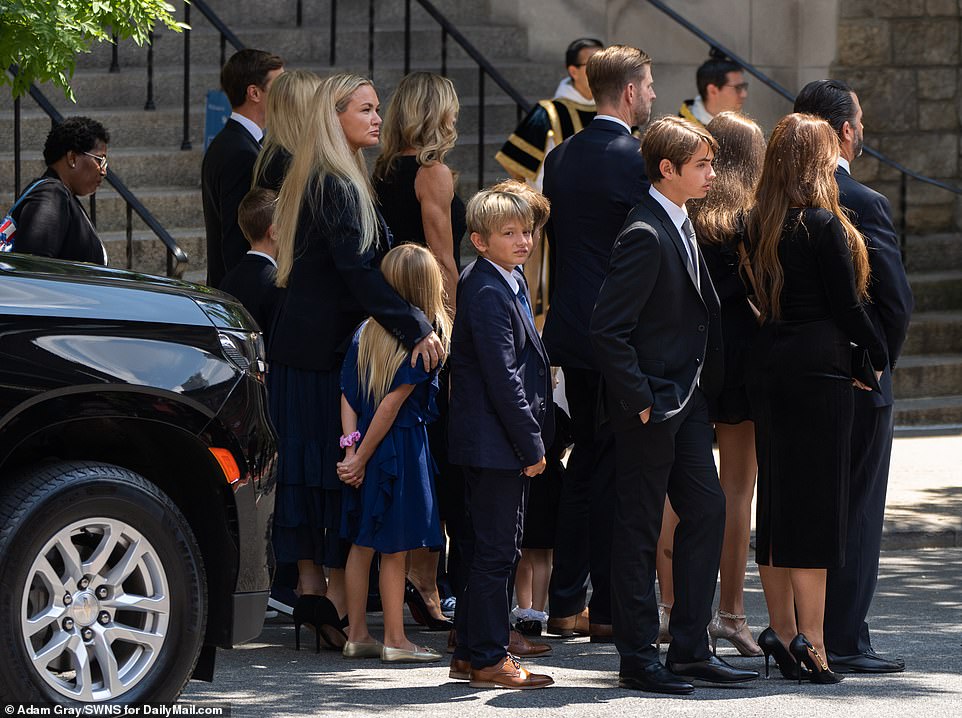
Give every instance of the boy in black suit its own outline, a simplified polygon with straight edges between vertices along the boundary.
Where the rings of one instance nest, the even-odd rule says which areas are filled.
[[[468,571],[467,584],[457,602],[455,621],[458,640],[449,676],[471,681],[471,687],[542,688],[554,682],[549,676],[529,673],[508,652],[510,607],[507,586],[520,554],[524,512],[530,478],[545,471],[545,451],[553,430],[553,410],[548,359],[533,321],[527,288],[521,268],[532,250],[532,210],[519,195],[488,190],[477,193],[467,205],[467,220],[472,242],[481,256],[464,271],[458,285],[458,310],[452,335],[449,460],[464,467],[466,522],[462,551]]]
[[[220,289],[238,299],[258,323],[267,342],[278,290],[275,284],[276,262],[276,241],[274,236],[273,215],[277,195],[275,191],[257,187],[248,192],[238,207],[238,224],[250,248],[239,264],[229,271],[222,281]]]
[[[712,430],[705,397],[721,386],[722,362],[718,300],[685,209],[686,200],[706,195],[714,175],[711,164],[717,144],[706,130],[680,118],[665,117],[651,124],[641,146],[652,188],[628,216],[612,250],[605,278],[591,318],[591,336],[604,383],[607,415],[615,434],[615,486],[617,499],[612,554],[612,602],[615,643],[621,657],[620,680],[622,687],[665,693],[691,693],[693,679],[719,683],[735,683],[757,678],[757,672],[736,669],[711,654],[707,636],[724,529],[725,505],[712,454]],[[654,645],[660,627],[654,588],[656,550],[666,493],[681,520],[675,534],[673,565],[676,598],[670,624],[672,638],[665,668]]]

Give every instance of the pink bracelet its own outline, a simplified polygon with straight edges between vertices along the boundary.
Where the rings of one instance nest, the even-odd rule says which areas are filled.
[[[342,435],[339,440],[339,444],[341,449],[353,446],[357,442],[361,439],[361,435],[357,430],[347,435]]]

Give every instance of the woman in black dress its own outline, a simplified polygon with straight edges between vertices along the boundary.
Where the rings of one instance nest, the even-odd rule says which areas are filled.
[[[309,117],[312,98],[322,79],[314,73],[306,70],[288,70],[277,77],[271,84],[267,99],[265,118],[265,136],[253,170],[253,185],[279,192],[290,165],[297,142]]]
[[[886,363],[886,352],[863,308],[869,277],[866,243],[839,206],[834,174],[839,150],[837,136],[826,122],[809,115],[791,114],[778,123],[770,140],[754,207],[749,216],[750,265],[758,304],[763,321],[749,359],[749,396],[756,427],[756,446],[759,474],[758,484],[756,554],[772,625],[758,639],[766,655],[773,654],[784,675],[797,676],[803,662],[813,683],[834,683],[839,680],[825,662],[823,627],[827,567],[839,567],[844,561],[850,458],[850,438],[854,407],[851,343],[865,348],[878,375]]]
[[[719,479],[726,498],[726,519],[721,561],[719,608],[708,628],[713,648],[720,637],[729,640],[744,657],[763,655],[748,626],[744,608],[743,590],[751,524],[751,508],[756,476],[754,426],[750,418],[745,376],[747,354],[758,327],[739,268],[739,247],[743,242],[745,217],[752,204],[765,152],[764,134],[755,122],[735,112],[722,112],[706,127],[720,145],[713,162],[716,176],[706,198],[688,202],[689,211],[704,258],[721,304],[721,323],[724,345],[725,379],[720,395],[709,403],[709,416],[714,423],[719,453]]]
[[[291,165],[280,192],[275,213],[277,244],[277,285],[284,290],[273,328],[270,352],[269,399],[279,441],[279,460],[273,536],[277,561],[298,563],[300,598],[294,612],[295,624],[310,623],[330,647],[341,648],[346,639],[339,625],[346,612],[343,571],[347,546],[340,538],[341,484],[335,469],[340,458],[340,371],[343,355],[358,324],[368,316],[373,316],[430,368],[437,366],[444,347],[426,316],[399,296],[386,281],[377,266],[389,247],[389,233],[377,211],[361,149],[378,145],[380,130],[377,94],[368,79],[345,73],[325,79],[317,89]],[[322,566],[328,567],[330,581],[326,583]]]
[[[46,139],[43,154],[47,167],[45,174],[30,183],[23,199],[11,214],[18,227],[14,236],[14,252],[103,265],[107,264],[106,250],[79,198],[93,194],[99,187],[107,173],[107,145],[110,135],[100,122],[86,117],[69,117],[51,129]]]
[[[459,108],[458,98],[450,80],[434,73],[414,72],[402,78],[390,102],[382,130],[382,150],[375,163],[373,184],[379,208],[392,232],[395,243],[412,243],[427,247],[441,266],[448,311],[453,321],[460,264],[460,244],[466,229],[465,205],[455,192],[455,177],[444,158],[454,147],[457,139],[456,124]],[[438,396],[439,419],[429,426],[430,448],[438,466],[437,491],[442,521],[449,532],[456,536],[463,508],[461,471],[447,462],[447,421],[448,369],[444,367],[439,377],[441,386]],[[440,553],[426,549],[411,550],[406,598],[413,617],[420,623],[434,630],[450,629],[454,625],[442,612],[436,577]]]

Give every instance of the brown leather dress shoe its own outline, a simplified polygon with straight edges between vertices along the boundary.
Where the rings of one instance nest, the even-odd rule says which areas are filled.
[[[590,643],[613,643],[614,640],[612,624],[602,624],[590,623],[589,627]]]
[[[456,658],[452,658],[449,671],[449,678],[456,680],[470,680],[470,675],[471,669],[470,662],[466,660],[460,660]]]
[[[447,645],[446,651],[450,654],[454,652],[457,645],[457,635],[455,629],[451,629],[448,634]]]
[[[536,643],[529,640],[517,630],[510,630],[510,640],[508,648],[508,652],[516,656],[523,656],[525,657],[546,655],[552,652],[551,646],[541,643]]]
[[[470,669],[470,686],[474,688],[536,689],[550,686],[554,681],[550,676],[532,673],[521,667],[520,663],[513,656],[509,655],[500,662],[483,669]]]
[[[546,632],[549,634],[565,637],[570,637],[576,635],[589,635],[589,616],[588,609],[586,608],[580,613],[572,616],[560,617],[550,616],[548,620]]]

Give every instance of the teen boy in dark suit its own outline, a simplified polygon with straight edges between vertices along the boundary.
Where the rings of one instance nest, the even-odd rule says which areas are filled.
[[[470,679],[472,687],[540,688],[554,683],[550,676],[528,673],[508,651],[510,606],[507,587],[520,554],[524,513],[530,478],[541,474],[546,467],[545,452],[553,431],[553,409],[548,359],[533,320],[527,288],[521,268],[533,248],[531,207],[517,194],[486,190],[475,195],[467,205],[467,220],[472,242],[481,256],[464,271],[458,285],[458,310],[452,334],[449,460],[464,467],[466,520],[461,552],[469,574],[462,595],[458,597],[455,618],[457,642],[449,676],[456,679]]]
[[[249,250],[235,267],[228,272],[221,284],[221,290],[237,298],[254,318],[260,327],[268,344],[271,323],[278,293],[275,283],[276,267],[276,243],[273,226],[273,216],[277,193],[272,190],[257,187],[248,192],[238,207],[238,224],[250,246]]]
[[[251,186],[253,169],[263,135],[267,93],[273,79],[283,71],[283,61],[280,57],[260,50],[244,49],[231,56],[221,70],[221,85],[232,107],[232,113],[225,126],[213,139],[204,156],[202,164],[202,196],[207,242],[207,284],[218,289],[225,273],[240,261],[247,249],[247,244],[237,224],[237,207]]]
[[[681,118],[665,117],[650,125],[641,146],[652,188],[628,217],[613,249],[591,320],[591,336],[604,383],[607,417],[615,433],[615,486],[617,498],[612,549],[612,602],[615,643],[621,657],[620,686],[661,693],[691,693],[693,679],[722,683],[736,683],[757,678],[757,672],[737,669],[710,654],[707,637],[724,528],[725,505],[712,454],[712,433],[705,396],[720,386],[722,371],[719,302],[687,216],[685,201],[706,195],[714,175],[711,164],[717,144],[707,131]],[[656,548],[666,493],[681,520],[675,534],[673,565],[676,598],[670,624],[672,639],[665,669],[654,643],[660,626],[654,589]]]
[[[824,633],[830,669],[843,673],[891,673],[904,671],[903,659],[878,655],[873,649],[866,620],[875,592],[894,428],[893,413],[892,373],[906,337],[914,302],[903,264],[887,198],[853,179],[848,166],[862,151],[862,111],[855,93],[844,82],[820,79],[805,86],[796,98],[794,111],[813,114],[828,121],[840,138],[840,156],[835,174],[841,205],[853,213],[852,220],[867,242],[871,272],[870,301],[864,306],[879,335],[885,339],[889,360],[880,379],[881,391],[856,391],[852,443],[852,463],[845,566],[828,571]]]

